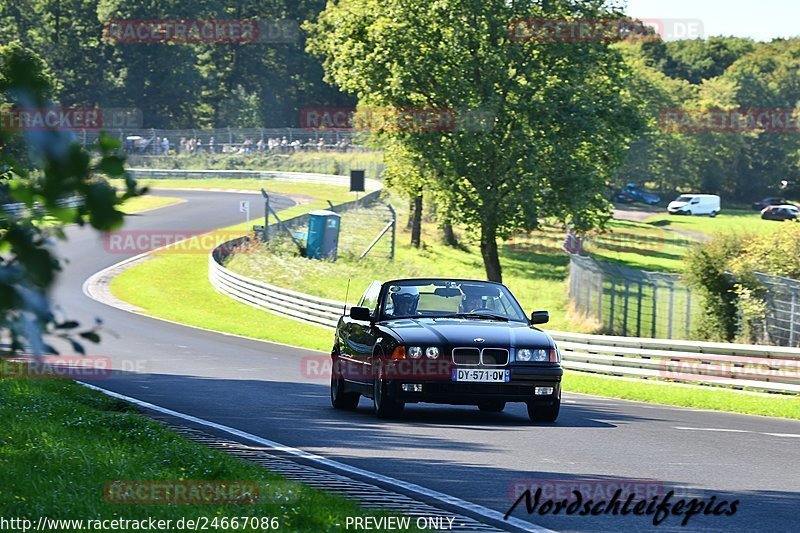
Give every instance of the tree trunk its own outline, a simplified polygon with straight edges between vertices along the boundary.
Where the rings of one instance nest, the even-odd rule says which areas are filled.
[[[421,193],[413,199],[413,206],[411,236],[411,245],[414,247],[419,248],[421,244],[421,228],[423,204],[423,197]]]
[[[415,200],[411,199],[409,202],[409,212],[406,227],[406,231],[410,231],[413,226],[414,215],[415,209]]]
[[[443,236],[444,242],[447,246],[456,247],[458,246],[458,241],[455,234],[451,222],[444,222],[442,225]]]
[[[481,227],[481,251],[488,281],[502,282],[502,271],[499,259],[497,244],[497,229],[493,222],[484,221]]]

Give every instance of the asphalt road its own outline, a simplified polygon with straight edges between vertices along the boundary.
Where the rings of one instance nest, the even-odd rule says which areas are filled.
[[[677,494],[740,502],[734,516],[697,515],[682,529],[679,517],[669,516],[656,530],[757,531],[796,531],[800,500],[800,422],[795,421],[675,408],[566,393],[561,416],[554,425],[530,426],[523,405],[512,405],[502,414],[481,413],[475,407],[409,406],[402,421],[380,422],[370,414],[371,402],[363,398],[358,412],[339,412],[330,408],[327,378],[309,374],[309,358],[323,357],[318,353],[197,330],[114,309],[85,297],[80,287],[88,276],[133,254],[111,253],[98,235],[89,230],[69,228],[70,243],[59,248],[69,262],[52,297],[70,316],[87,322],[102,316],[108,330],[94,353],[112,357],[116,371],[111,378],[93,380],[96,385],[155,404],[232,427],[362,468],[443,492],[505,513],[511,505],[515,486],[536,483],[562,490],[577,482],[587,492],[611,494],[618,483],[632,484],[650,495],[677,489]],[[161,194],[186,198],[189,202],[129,217],[125,230],[208,230],[241,222],[237,201],[247,199],[258,206],[258,196],[236,194],[169,191]],[[626,516],[567,516],[531,515],[532,523],[562,531],[653,530],[652,517]],[[287,198],[273,198],[273,204],[280,208],[292,204]],[[517,518],[528,519],[523,504],[513,513]]]

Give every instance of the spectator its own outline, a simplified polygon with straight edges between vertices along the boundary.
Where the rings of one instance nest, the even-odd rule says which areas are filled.
[[[215,151],[215,140],[213,136],[212,136],[209,141],[209,153],[212,153],[212,155]]]
[[[164,137],[161,142],[161,148],[162,152],[164,155],[168,155],[170,150],[170,146],[169,143],[168,138]]]

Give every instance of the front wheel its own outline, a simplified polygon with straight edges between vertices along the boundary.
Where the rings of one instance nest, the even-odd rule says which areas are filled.
[[[555,422],[559,415],[561,401],[558,399],[549,405],[538,405],[533,402],[527,402],[527,408],[529,417],[532,422]]]
[[[688,210],[683,213],[687,216],[692,216],[693,214],[691,210]]]
[[[402,414],[405,406],[404,402],[397,401],[389,395],[387,391],[388,387],[386,382],[383,378],[376,376],[373,381],[373,395],[374,411],[378,418],[385,419],[395,418]]]
[[[332,406],[337,409],[350,410],[355,410],[359,404],[360,394],[353,392],[346,392],[343,379],[333,374],[331,380],[330,394]]]
[[[713,211],[710,213],[710,217],[713,218],[717,216],[718,212],[717,211]]]

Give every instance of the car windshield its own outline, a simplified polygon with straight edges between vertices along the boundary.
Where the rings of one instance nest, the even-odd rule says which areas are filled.
[[[689,202],[695,197],[688,195],[681,195],[675,200],[678,202]]]
[[[422,279],[391,282],[386,284],[382,310],[383,317],[387,319],[418,317],[432,317],[436,318],[453,317],[527,322],[524,312],[508,289],[502,285],[488,282],[456,280],[429,280]]]

